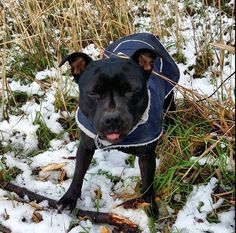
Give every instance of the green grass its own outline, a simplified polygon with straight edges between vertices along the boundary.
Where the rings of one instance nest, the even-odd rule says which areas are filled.
[[[2,181],[6,181],[8,182],[15,179],[17,175],[19,175],[20,174],[24,172],[18,168],[15,166],[14,166],[10,168],[7,166],[5,162],[6,158],[6,157],[3,156],[0,161],[0,185]]]
[[[108,171],[104,171],[100,169],[99,170],[97,173],[97,175],[102,175],[106,177],[106,178],[110,180],[114,183],[116,183],[120,181],[123,182],[123,179],[122,178],[118,176],[114,176]]]
[[[76,107],[78,106],[79,95],[78,93],[78,97],[71,96],[63,90],[63,92],[62,93],[59,91],[57,91],[55,97],[55,101],[54,106],[55,104],[55,110],[57,111],[61,110],[62,111],[66,111],[71,112],[76,111]],[[61,94],[63,93],[63,95]]]
[[[155,220],[154,218],[150,217],[148,219],[148,223],[149,229],[151,233],[156,233]]]
[[[100,201],[102,198],[102,192],[100,188],[96,188],[98,189],[94,190],[95,198],[94,202],[95,206],[97,212],[99,212],[100,206]]]
[[[125,161],[127,165],[128,165],[132,168],[134,168],[135,162],[136,157],[134,155],[130,155]]]
[[[173,210],[177,211],[183,208],[189,195],[193,189],[194,185],[206,184],[212,177],[216,177],[220,181],[214,193],[222,193],[231,191],[233,193],[225,197],[226,199],[224,210],[232,206],[229,202],[234,199],[235,172],[227,170],[227,166],[226,159],[230,157],[230,153],[234,148],[230,138],[223,137],[224,133],[223,130],[218,129],[217,136],[211,133],[215,131],[211,120],[205,119],[197,112],[197,109],[192,109],[192,111],[183,111],[175,113],[174,117],[175,121],[174,125],[169,126],[163,136],[162,141],[158,146],[156,151],[161,160],[159,169],[156,174],[154,184],[156,195],[170,206]],[[200,158],[205,158],[210,156],[214,159],[214,163],[207,163],[204,165],[200,165],[196,162],[189,159],[193,156]],[[210,213],[208,217],[210,222],[218,222],[217,213]],[[191,108],[191,102],[187,103],[183,106],[178,106],[180,107]],[[174,216],[172,220],[174,222]]]
[[[59,136],[59,135],[52,132],[48,127],[40,112],[37,112],[33,124],[35,125],[39,125],[39,127],[36,132],[36,133],[38,137],[38,147],[40,151],[47,150],[50,146],[50,141],[55,138],[58,138]]]
[[[94,43],[97,48],[102,49],[119,37],[135,32],[134,19],[134,12],[127,6],[126,1],[105,1],[101,8],[101,1],[95,0],[92,8],[97,10],[100,19],[90,10],[79,9],[77,1],[40,1],[32,0],[29,5],[27,0],[20,3],[16,1],[9,2],[8,6],[4,5],[3,20],[4,35],[1,41],[1,49],[2,64],[5,69],[7,79],[6,83],[14,80],[19,81],[24,85],[34,82],[36,72],[52,67],[57,67],[62,57],[70,52],[79,51],[90,43]],[[215,192],[221,193],[230,192],[230,194],[225,196],[224,209],[230,208],[230,201],[234,201],[235,170],[227,171],[226,157],[234,159],[235,141],[234,126],[234,106],[223,98],[223,102],[218,105],[209,101],[196,103],[198,99],[193,94],[186,92],[187,96],[191,96],[191,101],[187,98],[177,103],[179,112],[172,115],[175,120],[175,124],[167,127],[162,139],[156,150],[161,161],[155,177],[154,187],[157,196],[172,208],[177,211],[183,207],[194,185],[207,183],[212,176],[218,178],[219,182]],[[212,64],[212,52],[216,54],[219,63],[223,58],[219,52],[209,47],[209,42],[220,41],[223,35],[219,33],[215,35],[211,27],[208,23],[207,4],[220,10],[222,15],[234,16],[234,8],[228,5],[229,0],[214,0],[204,1],[202,7],[196,8],[196,2],[185,4],[181,12],[174,7],[174,2],[159,1],[153,5],[151,13],[139,0],[130,2],[138,7],[137,11],[140,16],[152,15],[150,26],[153,33],[158,34],[163,39],[163,35],[167,35],[167,49],[171,51],[176,50],[174,56],[179,63],[187,63],[183,51],[187,39],[194,39],[195,49],[198,59],[192,62],[190,69],[197,68],[196,77],[202,77],[207,69],[214,71],[216,64]],[[52,132],[47,126],[40,112],[38,112],[34,121],[39,127],[37,131],[39,142],[39,149],[28,154],[18,151],[10,144],[6,146],[0,143],[0,153],[14,152],[17,157],[27,159],[49,149],[51,140],[62,136]],[[60,89],[62,82],[59,76],[56,80],[49,77],[39,82],[45,91],[55,81],[58,87],[55,97],[55,111],[65,111],[69,113],[75,112],[78,104],[78,98],[69,96],[70,79],[65,80],[64,87]],[[20,108],[28,101],[34,99],[38,104],[44,96],[30,96],[23,92],[12,92],[5,87],[5,95],[2,95],[0,102],[6,112],[16,115],[24,114]],[[187,16],[201,20],[202,34],[195,38],[184,38],[182,34],[182,20]],[[77,140],[80,136],[73,114],[60,118],[59,122],[72,140]],[[9,180],[14,179],[18,172],[16,168],[9,169],[1,160],[0,165],[0,179]],[[215,163],[201,166],[196,162],[189,160],[192,156],[204,158],[210,156],[215,159]],[[233,26],[223,29],[219,17],[215,26],[218,32],[224,33],[228,31],[232,38],[227,43],[232,44],[233,38],[232,34],[234,30]],[[104,175],[115,184],[120,181],[124,182],[121,177],[112,176],[109,172],[100,170],[97,175]],[[127,166],[134,167],[135,157],[131,155],[126,161]],[[217,222],[217,212],[208,215],[209,222]],[[139,193],[140,177],[131,177],[137,184],[135,191]],[[174,219],[167,219],[165,224],[168,230]],[[155,232],[154,222],[150,219],[150,228]],[[172,16],[166,16],[166,10],[167,5]],[[65,14],[65,8],[69,11],[73,10],[73,14]],[[216,82],[219,77],[213,75],[212,82]],[[191,25],[197,27],[198,20]],[[209,115],[217,115],[212,120]],[[82,1],[85,6],[88,1]],[[84,232],[89,232],[89,229],[84,229]],[[158,22],[152,20],[158,18]],[[204,36],[205,42],[201,41]],[[216,132],[217,136],[211,135]],[[8,22],[10,18],[14,20]],[[225,56],[229,55],[225,51]],[[224,143],[224,148],[220,145]],[[99,209],[99,199],[97,205]]]

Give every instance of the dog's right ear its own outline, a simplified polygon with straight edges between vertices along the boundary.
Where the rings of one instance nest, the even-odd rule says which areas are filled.
[[[77,52],[70,54],[63,58],[59,65],[60,68],[64,63],[68,61],[70,65],[71,69],[71,72],[73,76],[74,77],[76,82],[78,83],[79,77],[88,64],[92,61],[92,58],[86,54],[84,53],[78,52]]]

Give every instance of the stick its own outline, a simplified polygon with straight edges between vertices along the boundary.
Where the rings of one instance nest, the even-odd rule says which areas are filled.
[[[211,98],[221,87],[224,83],[234,75],[235,75],[235,72],[234,72],[228,76],[217,88],[213,93],[206,98],[204,98],[197,101],[198,102],[202,101],[207,100],[207,98]]]
[[[75,214],[77,218],[87,218],[94,222],[95,223],[103,224],[107,224],[118,227],[118,231],[125,233],[141,233],[141,232],[136,224],[132,222],[127,219],[114,214],[99,212],[92,211],[78,210]],[[28,196],[29,200],[32,201],[36,201],[36,203],[39,203],[46,200],[47,201],[49,206],[55,209],[57,209],[57,201],[53,199],[37,194],[25,188],[12,184],[13,183],[0,182],[0,187],[8,191],[16,193],[20,198],[25,198],[23,197]]]
[[[1,224],[0,225],[0,232],[5,233],[11,233],[12,231],[8,228],[7,228]]]

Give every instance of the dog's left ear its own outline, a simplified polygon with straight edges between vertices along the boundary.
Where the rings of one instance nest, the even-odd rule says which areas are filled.
[[[148,49],[139,49],[131,56],[131,60],[132,58],[143,70],[149,74],[151,74],[152,70],[153,70],[153,64],[155,59],[157,55],[154,50]]]
[[[70,65],[71,69],[71,72],[73,76],[74,77],[76,82],[78,83],[79,77],[88,64],[92,61],[92,58],[86,54],[84,53],[78,52],[77,52],[70,54],[63,58],[59,65],[60,68],[64,63],[68,61]]]

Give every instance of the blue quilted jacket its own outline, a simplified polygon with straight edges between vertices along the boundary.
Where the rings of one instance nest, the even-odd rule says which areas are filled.
[[[109,45],[104,52],[104,56],[108,58],[120,56],[131,57],[138,49],[149,49],[154,50],[157,55],[154,61],[153,70],[154,71],[163,75],[170,79],[172,83],[165,80],[157,75],[152,73],[148,82],[149,102],[146,110],[139,122],[133,128],[125,139],[121,142],[117,144],[112,144],[108,141],[102,140],[98,137],[95,129],[91,123],[78,108],[76,115],[76,120],[79,127],[85,134],[94,139],[98,148],[110,148],[125,147],[146,145],[159,139],[162,134],[163,110],[163,105],[165,99],[174,87],[174,83],[177,83],[180,75],[178,67],[156,36],[148,33],[140,33],[134,34],[122,38]]]

